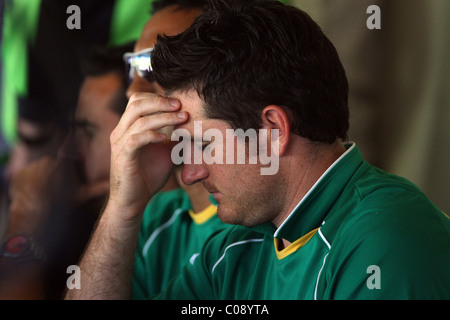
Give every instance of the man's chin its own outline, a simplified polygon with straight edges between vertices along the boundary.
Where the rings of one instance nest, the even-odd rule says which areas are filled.
[[[239,224],[239,222],[236,218],[235,214],[231,213],[229,210],[225,205],[218,203],[217,215],[222,222],[229,224],[235,225]]]
[[[241,214],[237,213],[239,212],[243,212],[242,210],[234,209],[230,208],[225,205],[219,203],[218,206],[217,215],[221,221],[227,224],[236,225],[240,225],[248,227],[251,227],[257,225],[257,222],[256,224],[251,221],[247,221],[249,216],[245,216]]]

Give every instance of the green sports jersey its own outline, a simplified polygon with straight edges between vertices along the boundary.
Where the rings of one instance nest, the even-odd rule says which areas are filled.
[[[176,189],[171,191],[159,193],[154,197],[146,208],[144,214],[135,255],[134,270],[132,281],[132,299],[142,299],[158,293],[165,289],[170,280],[181,271],[185,264],[194,262],[205,242],[211,234],[224,228],[230,227],[219,220],[217,216],[217,206],[213,199],[211,205],[201,212],[194,214],[187,193],[181,189]]]
[[[223,231],[211,238],[193,264],[189,264],[167,289],[156,298],[165,299],[450,299],[450,220],[414,185],[405,179],[384,172],[363,161],[362,156],[355,144],[346,145],[347,150],[321,177],[278,229],[270,223],[251,228],[237,226]],[[280,251],[276,245],[282,237],[292,244]]]

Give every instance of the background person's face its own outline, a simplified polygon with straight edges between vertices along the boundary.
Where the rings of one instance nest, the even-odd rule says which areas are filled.
[[[55,156],[60,145],[64,139],[65,132],[57,127],[56,124],[51,121],[47,123],[38,123],[30,121],[24,118],[19,117],[17,127],[18,134],[19,138],[13,149],[11,156],[5,168],[5,177],[8,182],[12,181],[19,171],[23,169],[32,162],[39,159],[44,156]]]
[[[84,82],[80,91],[79,100],[75,114],[76,130],[75,138],[84,177],[87,183],[91,183],[98,182],[102,180],[109,180],[110,166],[110,134],[117,124],[120,118],[118,114],[110,109],[111,103],[116,97],[122,85],[119,75],[114,73],[109,73],[105,75],[96,77],[87,77]]]

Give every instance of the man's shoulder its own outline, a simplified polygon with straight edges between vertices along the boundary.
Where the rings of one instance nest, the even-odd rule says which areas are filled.
[[[355,182],[354,187],[359,198],[349,209],[340,223],[339,229],[333,242],[337,241],[343,237],[350,237],[355,240],[362,236],[364,239],[375,238],[378,246],[384,245],[388,247],[395,244],[408,246],[412,243],[423,245],[430,242],[443,241],[450,242],[450,220],[439,208],[435,206],[419,188],[408,180],[398,176],[386,173],[374,167],[369,174]]]
[[[330,228],[331,221],[326,221],[321,228],[324,235],[330,243],[330,248],[323,271],[325,275],[321,284],[326,283],[323,298],[334,299],[441,299],[450,297],[450,267],[450,221],[445,215],[420,193],[407,185],[393,183],[367,193],[362,197],[357,205],[344,215],[343,219]],[[334,233],[327,232],[335,227]]]
[[[352,283],[369,277],[368,272],[375,267],[382,271],[382,287],[391,289],[392,297],[448,297],[448,280],[450,276],[450,250],[450,219],[430,201],[416,186],[405,179],[382,173],[375,173],[370,178],[358,180],[354,186],[359,196],[354,205],[347,207],[348,211],[341,215],[341,220],[332,222],[335,226],[328,226],[333,232],[327,233],[327,220],[322,227],[324,235],[332,234],[329,240],[331,244],[330,252],[326,262],[330,279],[339,272],[339,283]],[[384,290],[384,297],[391,297]],[[423,295],[413,291],[421,291]],[[355,287],[348,286],[352,291]]]
[[[372,242],[379,252],[384,248],[417,246],[416,248],[435,245],[442,242],[450,246],[450,220],[443,212],[430,206],[420,202],[416,203],[411,202],[389,207],[384,207],[379,206],[362,208],[357,212],[350,213],[341,224],[335,237],[332,242],[332,245],[341,243],[346,240],[355,245],[359,240],[365,243]]]
[[[449,221],[440,209],[436,207],[418,187],[406,179],[383,171],[366,163],[347,185],[341,196],[325,219],[326,225],[322,227],[322,231],[327,235],[330,243],[335,242],[337,235],[363,234],[372,234],[382,236],[386,235],[395,236],[405,236],[412,233],[417,235],[417,229],[428,231],[436,226],[446,229],[447,236],[450,232]]]
[[[376,167],[367,164],[364,171],[353,184],[358,194],[363,205],[372,204],[376,201],[382,204],[390,206],[395,205],[402,204],[405,199],[410,200],[406,204],[412,201],[429,202],[429,201],[425,194],[413,183],[407,179],[397,175],[386,172]],[[389,199],[389,203],[385,201]]]

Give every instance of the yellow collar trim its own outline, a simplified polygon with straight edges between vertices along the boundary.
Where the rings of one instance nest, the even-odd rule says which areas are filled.
[[[274,237],[274,242],[275,250],[278,260],[280,260],[286,257],[292,253],[295,252],[307,243],[315,234],[318,230],[318,228],[316,228],[305,235],[298,239],[282,250],[280,252],[278,249],[278,239]]]
[[[197,224],[202,224],[204,223],[214,216],[217,212],[217,206],[213,204],[212,204],[200,212],[196,214],[193,210],[189,210],[189,214],[193,221]]]

